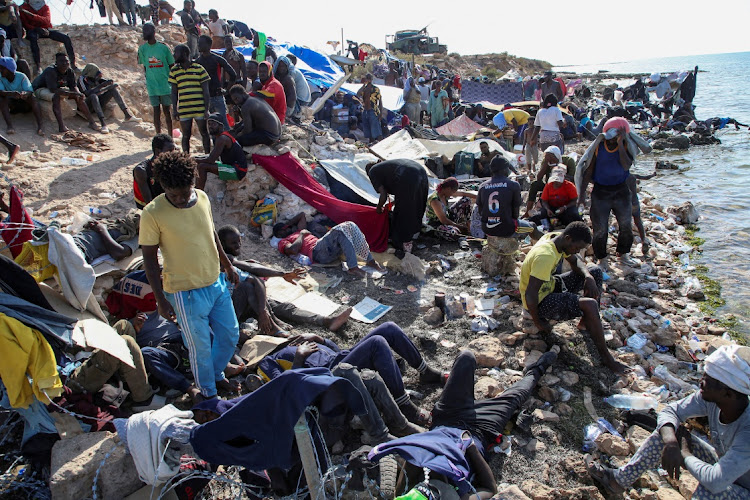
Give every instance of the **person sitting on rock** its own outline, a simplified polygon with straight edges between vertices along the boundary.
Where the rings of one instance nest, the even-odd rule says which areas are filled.
[[[346,363],[360,369],[372,369],[379,373],[405,417],[411,422],[420,425],[426,425],[429,421],[429,413],[414,404],[405,389],[401,372],[395,360],[392,350],[405,360],[407,364],[418,371],[420,383],[441,383],[445,381],[445,374],[427,364],[414,344],[397,324],[387,321],[375,328],[349,350],[342,350],[333,342],[316,335],[308,334],[296,337],[289,345],[265,357],[258,365],[258,373],[265,381],[277,378],[285,369],[323,367],[332,369],[341,363]]]
[[[548,230],[551,226],[551,219],[557,219],[562,226],[567,226],[569,223],[582,220],[577,207],[578,194],[575,185],[571,182],[565,179],[566,173],[566,169],[562,166],[558,166],[553,169],[549,176],[549,179],[542,193],[541,198],[542,209],[540,213],[529,218],[529,220],[535,223],[544,225]]]
[[[108,79],[104,79],[103,75],[99,68],[94,64],[89,63],[83,68],[81,76],[78,79],[78,88],[86,97],[86,102],[96,113],[101,123],[100,132],[105,134],[109,133],[105,120],[103,108],[106,106],[110,99],[114,99],[118,106],[125,116],[125,122],[133,121],[137,120],[124,102],[118,90],[118,84]]]
[[[53,111],[58,123],[58,128],[60,133],[69,131],[64,122],[61,106],[61,99],[71,99],[76,101],[78,111],[88,122],[91,130],[99,130],[86,103],[84,94],[78,90],[74,73],[70,66],[70,62],[67,55],[63,53],[57,53],[55,57],[55,65],[47,67],[33,82],[34,95],[37,99],[52,102]]]
[[[262,97],[257,94],[248,95],[244,87],[238,84],[233,86],[229,92],[230,98],[234,104],[240,107],[242,121],[232,130],[232,134],[243,147],[262,144],[269,145],[280,140],[282,126],[277,114],[273,109]]]
[[[133,185],[134,197],[136,208],[142,209],[155,198],[164,192],[163,188],[153,175],[153,163],[156,158],[163,153],[170,152],[175,149],[175,144],[171,136],[167,134],[157,134],[152,140],[152,157],[136,165],[133,170]]]
[[[555,167],[562,166],[566,168],[565,179],[569,181],[573,181],[576,169],[576,163],[575,159],[567,155],[563,155],[557,146],[549,146],[544,152],[539,170],[536,175],[535,179],[530,186],[526,206],[526,211],[523,217],[528,217],[537,200],[537,195],[543,191],[549,181],[549,177],[552,171]]]
[[[603,280],[603,270],[595,265],[587,267],[577,254],[591,244],[592,238],[590,229],[582,222],[573,222],[567,226],[562,233],[549,233],[540,239],[528,253],[522,265],[519,287],[524,311],[529,314],[537,328],[544,333],[551,334],[553,329],[548,320],[564,321],[583,316],[578,328],[588,331],[599,353],[603,364],[616,373],[625,373],[628,369],[613,358],[606,345],[599,309],[599,301]],[[563,258],[567,260],[573,270],[562,274],[554,274]],[[577,295],[583,290],[584,296]]]
[[[260,331],[264,335],[282,336],[293,327],[283,321],[320,326],[334,332],[340,329],[347,321],[352,311],[351,307],[336,315],[324,316],[303,310],[288,302],[281,302],[267,297],[265,283],[262,278],[280,277],[292,284],[306,273],[306,269],[298,268],[290,272],[279,271],[262,265],[255,261],[240,260],[241,248],[241,235],[236,227],[229,225],[219,229],[217,233],[223,249],[238,272],[241,282],[232,292],[232,299],[239,322],[243,322],[252,316],[257,317]],[[242,333],[240,341],[242,344]]]
[[[212,113],[207,120],[208,130],[212,137],[214,146],[207,158],[197,160],[197,171],[198,175],[195,188],[204,190],[208,173],[218,175],[219,179],[238,181],[243,179],[247,173],[247,160],[244,150],[237,140],[229,132],[225,132],[221,113]]]
[[[16,26],[20,26],[20,21],[10,33],[2,28],[3,24],[0,24],[0,56],[5,57],[9,57],[15,61],[17,66],[17,70],[26,75],[30,82],[32,78],[32,73],[28,63],[25,59],[19,58],[14,49],[10,39],[17,38],[15,30]],[[0,1],[0,19],[2,16],[3,5]],[[12,7],[16,9],[16,5],[11,2]],[[6,9],[11,9],[9,5]]]
[[[479,146],[480,148],[480,156],[475,160],[474,171],[474,175],[481,178],[491,176],[489,165],[493,158],[501,153],[496,150],[490,150],[488,141],[481,141]]]
[[[50,9],[44,0],[25,0],[19,9],[19,15],[23,28],[26,32],[26,38],[30,44],[35,66],[35,75],[39,75],[41,71],[41,59],[38,38],[45,38],[64,44],[69,62],[72,66],[73,70],[77,70],[75,54],[71,40],[69,36],[59,31],[52,29]]]
[[[309,263],[329,264],[338,260],[343,252],[345,256],[349,274],[365,276],[365,271],[358,267],[358,259],[362,259],[371,267],[381,271],[381,266],[376,262],[370,251],[369,246],[362,232],[354,222],[347,221],[335,226],[320,239],[303,227],[306,223],[303,216],[297,231],[280,223],[275,225],[273,231],[275,236],[282,239],[278,244],[278,248],[281,253],[290,256],[302,255],[309,259]]]
[[[646,471],[663,467],[671,478],[679,480],[681,467],[686,469],[699,483],[692,496],[696,500],[750,499],[750,411],[749,407],[750,385],[750,347],[732,345],[720,347],[704,360],[705,373],[700,382],[700,390],[680,400],[667,405],[658,415],[656,430],[645,440],[627,464],[617,469],[612,469],[595,462],[589,464],[589,474],[610,493],[617,494],[626,491]],[[684,425],[685,421],[697,417],[707,418],[712,444],[693,434]]]
[[[421,474],[425,467],[435,474],[430,477],[430,487],[440,474],[450,484],[451,496],[435,498],[488,499],[497,494],[497,483],[488,462],[489,448],[499,443],[505,433],[506,426],[531,396],[539,380],[558,357],[559,347],[555,346],[526,368],[522,378],[494,398],[476,401],[474,395],[474,381],[477,362],[474,353],[468,350],[462,351],[456,359],[440,396],[432,411],[432,422],[430,431],[401,438],[377,445],[370,452],[367,458],[376,463],[387,455],[398,454],[408,462],[406,472],[414,481],[418,481],[416,474]],[[380,477],[380,484],[395,484],[395,478]]]
[[[15,60],[10,57],[0,57],[0,109],[6,122],[8,134],[14,134],[15,130],[11,121],[10,113],[24,113],[29,111],[33,111],[37,126],[37,135],[44,136],[41,113],[38,101],[33,94],[33,89],[31,83],[26,75],[20,71],[16,71],[17,68]]]

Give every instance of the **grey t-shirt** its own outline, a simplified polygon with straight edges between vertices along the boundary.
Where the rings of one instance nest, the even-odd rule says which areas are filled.
[[[84,230],[73,236],[74,241],[76,245],[83,253],[89,265],[98,258],[108,253],[100,234],[91,230]],[[131,249],[131,256],[139,247],[137,234],[134,238],[118,243]],[[123,234],[115,229],[108,229],[110,235],[115,240]]]

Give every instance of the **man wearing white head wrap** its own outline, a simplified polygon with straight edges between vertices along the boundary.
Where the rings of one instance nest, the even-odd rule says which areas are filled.
[[[700,483],[691,498],[701,500],[707,499],[718,500],[750,499],[750,413],[748,396],[750,392],[750,348],[733,345],[720,347],[705,360],[705,374],[700,383],[700,391],[669,405],[658,416],[657,429],[641,446],[637,452],[626,465],[618,469],[610,469],[597,463],[591,464],[589,470],[590,475],[611,492],[622,491],[630,486],[644,471],[663,466],[671,477],[679,478],[681,467],[687,469]],[[708,417],[711,443],[691,435],[681,424],[692,417]]]

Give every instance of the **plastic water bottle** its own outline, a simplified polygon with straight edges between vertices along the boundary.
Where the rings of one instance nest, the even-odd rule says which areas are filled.
[[[306,266],[310,266],[312,263],[311,259],[306,255],[300,253],[292,257],[295,261],[301,265]]]
[[[687,341],[691,350],[694,352],[696,359],[701,360],[705,358],[705,354],[703,352],[700,347],[700,341],[697,336],[693,335],[693,337]]]
[[[605,398],[603,401],[616,408],[635,410],[640,410],[657,409],[658,403],[655,398],[648,396],[641,396],[620,394],[616,394]]]
[[[629,347],[635,351],[640,351],[645,346],[648,341],[648,337],[640,333],[636,333],[629,337],[626,342]]]
[[[59,162],[63,165],[78,166],[87,165],[88,163],[85,159],[81,158],[62,157]]]
[[[82,209],[90,214],[98,215],[102,215],[104,213],[103,212],[100,208],[96,207],[86,206]]]

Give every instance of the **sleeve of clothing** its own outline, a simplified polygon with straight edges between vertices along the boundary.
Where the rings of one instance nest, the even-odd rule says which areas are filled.
[[[26,92],[33,92],[33,88],[31,83],[26,75],[20,72],[17,72],[16,75],[17,78],[21,78],[22,81],[20,86],[20,90]]]
[[[138,64],[145,66],[147,65],[147,61],[144,54],[143,48],[143,44],[138,50],[137,55]]]
[[[512,204],[513,214],[515,214],[522,204],[521,195],[521,190],[520,185],[515,185],[513,191],[513,197]]]
[[[197,65],[202,69],[200,81],[201,84],[207,81],[210,81],[210,77],[204,67],[200,65]]]
[[[552,255],[540,254],[536,255],[531,265],[530,275],[542,281],[548,281],[551,279],[552,273],[557,264],[556,260],[554,259]]]
[[[150,211],[144,210],[141,215],[139,234],[139,244],[145,246],[152,246],[160,244],[160,231],[157,223]]]
[[[555,110],[556,110],[555,112],[557,121],[564,121],[563,117],[562,112],[559,107],[556,107]]]
[[[165,45],[164,44],[164,49],[165,57],[166,61],[169,66],[174,65],[175,63],[174,57],[172,51]]]
[[[340,352],[341,350],[339,346],[336,343],[329,339],[324,339],[323,345],[324,345],[335,352]]]
[[[693,456],[685,458],[685,466],[692,475],[707,489],[711,492],[717,494],[726,489],[738,479],[750,470],[750,427],[738,431],[729,449],[719,460],[716,464],[711,465]]]
[[[658,414],[657,423],[657,431],[667,424],[672,424],[676,430],[681,423],[689,418],[703,416],[708,416],[708,405],[702,398],[699,391],[687,397],[668,405],[663,411]]]
[[[49,71],[45,70],[44,77],[45,85],[52,93],[59,89],[57,80],[55,76],[55,72],[51,70]]]
[[[80,91],[85,94],[88,89],[84,76],[80,76],[77,80],[77,86]]]
[[[177,84],[177,81],[175,77],[175,73],[177,69],[177,66],[173,66],[170,70],[168,78],[168,83],[173,84]]]
[[[25,29],[46,28],[48,29],[52,27],[49,6],[45,5],[38,11],[34,12],[31,7],[22,5],[20,8],[20,16],[22,24]]]
[[[293,233],[293,234],[287,237],[280,240],[278,244],[278,249],[280,253],[284,254],[285,252],[286,247],[292,243],[296,237],[298,233]]]
[[[566,189],[565,193],[569,200],[577,199],[578,195],[577,189],[576,188],[574,184],[568,181],[567,180],[564,184],[564,185]]]

